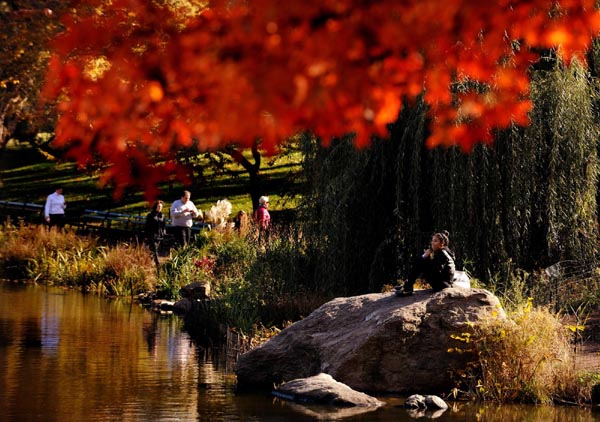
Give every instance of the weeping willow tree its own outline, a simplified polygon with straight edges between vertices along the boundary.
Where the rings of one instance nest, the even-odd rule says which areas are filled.
[[[471,258],[480,273],[495,272],[508,262],[521,268],[533,269],[566,259],[590,259],[596,252],[596,223],[597,207],[596,200],[598,172],[597,147],[599,131],[597,114],[593,107],[596,97],[594,82],[580,65],[576,63],[567,68],[558,65],[550,71],[538,71],[533,74],[531,98],[534,104],[530,124],[526,129],[515,127],[498,133],[493,147],[479,145],[469,156],[450,150],[431,151],[430,167],[431,171],[432,224],[438,227],[449,227],[463,255]]]
[[[376,140],[370,148],[356,151],[352,146],[350,138],[337,141],[331,148],[322,148],[314,140],[306,154],[306,167],[311,189],[307,194],[311,237],[315,246],[316,278],[346,293],[377,290],[384,283],[392,282],[406,274],[412,255],[425,247],[433,231],[448,230],[460,263],[470,262],[469,268],[482,278],[499,271],[508,264],[513,268],[538,269],[560,260],[592,258],[597,252],[596,201],[598,177],[598,114],[594,107],[597,97],[594,79],[575,62],[570,68],[557,65],[554,69],[534,72],[531,95],[534,104],[530,126],[526,128],[514,127],[498,133],[493,146],[480,145],[467,155],[455,148],[429,150],[423,146],[427,135],[426,109],[422,102],[403,110],[397,122],[390,127],[390,140]]]
[[[307,221],[303,234],[309,238],[312,246],[315,275],[322,289],[347,294],[354,294],[381,287],[382,282],[392,282],[395,272],[396,252],[393,240],[396,224],[393,209],[393,189],[388,191],[388,186],[394,186],[396,175],[394,161],[381,159],[387,148],[392,147],[391,142],[381,143],[366,150],[356,150],[350,138],[336,140],[327,148],[322,147],[314,138],[304,137],[305,171],[310,189],[306,194],[303,221]]]
[[[566,70],[538,73],[531,93],[536,107],[532,115],[532,123],[526,133],[526,142],[532,142],[541,146],[537,164],[539,168],[538,183],[540,187],[537,194],[540,206],[536,211],[535,218],[542,224],[546,237],[548,257],[552,260],[579,258],[589,258],[595,254],[597,231],[595,221],[597,209],[596,198],[598,175],[597,143],[599,134],[597,118],[592,106],[596,94],[588,82],[587,75],[582,67],[576,64]]]

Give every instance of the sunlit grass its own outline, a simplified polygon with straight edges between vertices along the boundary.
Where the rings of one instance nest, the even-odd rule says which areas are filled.
[[[0,161],[0,200],[44,204],[47,195],[53,192],[55,186],[62,185],[68,205],[67,211],[74,215],[81,213],[86,209],[105,210],[135,214],[146,214],[150,207],[139,189],[129,189],[120,200],[114,200],[111,186],[98,187],[99,172],[79,169],[73,162],[56,162],[29,146],[12,144],[4,151]],[[160,198],[168,204],[179,198],[181,192],[184,188],[192,191],[192,200],[199,209],[206,211],[219,200],[227,199],[233,204],[232,217],[240,210],[252,212],[252,204],[249,192],[249,176],[241,166],[234,164],[229,166],[233,173],[216,174],[210,166],[204,170],[205,183],[192,186],[184,186],[176,183],[171,185],[165,184],[159,186],[163,192]],[[271,210],[275,211],[294,207],[297,202],[298,178],[293,175],[299,171],[301,156],[299,152],[275,159],[264,157],[261,172],[264,194],[270,197]]]

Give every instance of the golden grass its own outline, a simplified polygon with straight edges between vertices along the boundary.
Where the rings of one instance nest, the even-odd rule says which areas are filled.
[[[589,394],[589,386],[584,386],[575,370],[572,348],[567,327],[562,324],[558,316],[545,308],[534,308],[530,299],[527,304],[510,313],[508,319],[491,318],[473,326],[473,333],[462,338],[468,348],[476,352],[478,360],[465,369],[464,373],[459,374],[467,384],[466,388],[470,394],[480,399],[501,402],[542,403],[546,404],[567,399],[584,401]]]
[[[81,288],[87,291],[95,291],[102,294],[119,296],[132,295],[153,290],[157,282],[156,269],[151,256],[147,249],[138,245],[120,244],[110,248],[98,245],[94,238],[78,236],[74,232],[50,230],[43,226],[14,226],[8,223],[0,228],[0,263],[3,278],[26,280],[33,280],[40,283]]]

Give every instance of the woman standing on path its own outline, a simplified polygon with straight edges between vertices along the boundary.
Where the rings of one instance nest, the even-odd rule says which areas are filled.
[[[257,223],[260,230],[267,230],[270,225],[270,215],[268,211],[269,199],[267,196],[261,196],[259,199],[259,205],[257,209],[254,214],[254,217]]]

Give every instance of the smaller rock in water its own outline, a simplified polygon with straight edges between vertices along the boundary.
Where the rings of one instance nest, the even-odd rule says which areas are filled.
[[[186,298],[194,300],[200,299],[201,300],[206,299],[210,297],[210,292],[211,288],[210,283],[206,282],[193,282],[185,286],[180,289],[180,294],[182,298]]]
[[[426,409],[427,407],[425,401],[425,397],[421,395],[416,394],[409,396],[406,400],[403,407],[410,409]]]
[[[337,406],[361,406],[378,407],[385,404],[375,398],[361,392],[355,391],[346,385],[335,380],[330,375],[323,373],[312,377],[296,379],[283,384],[273,391],[273,395],[283,399],[305,403],[325,404]]]
[[[188,298],[184,298],[174,303],[173,307],[173,311],[177,313],[178,314],[186,314],[190,312],[193,308],[193,300]]]
[[[442,409],[444,410],[448,408],[447,404],[443,399],[438,396],[432,395],[425,396],[421,395],[415,394],[410,396],[405,400],[404,407],[410,409]]]
[[[425,397],[425,403],[428,409],[441,409],[445,410],[449,408],[447,404],[443,399],[438,396],[434,395],[429,395]]]

